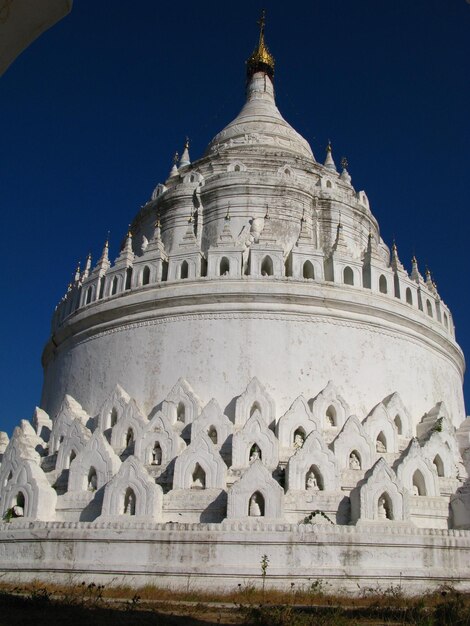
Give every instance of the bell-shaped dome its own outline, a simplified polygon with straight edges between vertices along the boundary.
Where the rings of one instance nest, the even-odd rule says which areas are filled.
[[[266,72],[258,71],[252,75],[247,86],[247,99],[245,104],[237,117],[215,136],[207,148],[206,155],[232,148],[239,148],[247,146],[261,148],[268,152],[285,153],[315,161],[309,143],[285,121],[275,103],[273,83]]]

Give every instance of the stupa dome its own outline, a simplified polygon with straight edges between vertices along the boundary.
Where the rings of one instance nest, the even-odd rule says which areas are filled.
[[[237,117],[213,138],[206,151],[206,156],[210,156],[215,152],[220,152],[234,147],[238,148],[243,147],[248,148],[252,146],[265,150],[267,154],[275,153],[279,155],[286,154],[311,161],[315,160],[308,142],[285,121],[275,103],[273,83],[267,74],[259,71],[253,74],[249,79],[247,87],[247,100]]]

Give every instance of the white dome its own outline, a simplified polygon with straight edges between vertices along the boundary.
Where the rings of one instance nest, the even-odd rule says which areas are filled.
[[[263,72],[256,72],[247,86],[247,100],[238,116],[213,138],[206,151],[207,155],[233,147],[238,147],[242,145],[264,147],[270,151],[286,153],[315,161],[311,148],[307,141],[285,121],[275,103],[273,85],[269,77]]]

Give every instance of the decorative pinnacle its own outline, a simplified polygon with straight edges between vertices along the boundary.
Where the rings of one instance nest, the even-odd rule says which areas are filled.
[[[266,204],[266,212],[264,218],[265,219],[270,219],[269,212],[269,206],[270,205]]]
[[[128,224],[128,228],[127,235],[128,238],[132,238],[131,224]]]
[[[184,147],[184,149],[189,149],[190,141],[189,142],[189,138],[190,137],[186,136]]]
[[[247,75],[250,79],[256,72],[260,71],[266,73],[272,80],[274,75],[274,68],[275,62],[265,43],[264,38],[266,19],[266,12],[263,8],[259,22],[258,23],[260,27],[259,41],[257,46],[247,61]]]
[[[227,212],[225,218],[226,221],[230,221],[231,217],[230,216],[230,203],[229,201],[227,208]]]
[[[346,157],[342,157],[341,162],[341,167],[342,165],[343,169],[347,169],[347,168],[349,165],[348,161]]]
[[[179,157],[179,153],[176,151],[173,158],[173,164],[176,165],[178,161]]]

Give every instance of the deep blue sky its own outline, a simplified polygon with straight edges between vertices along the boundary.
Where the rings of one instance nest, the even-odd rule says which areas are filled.
[[[29,418],[39,401],[42,382],[41,351],[47,339],[52,310],[64,292],[78,260],[91,251],[96,262],[108,229],[111,233],[111,257],[117,256],[119,242],[135,212],[148,198],[155,185],[166,178],[174,151],[180,150],[187,134],[191,139],[191,158],[200,157],[211,137],[236,115],[244,100],[244,62],[256,44],[258,12],[265,2],[241,0],[232,3],[182,2],[75,0],[72,13],[32,44],[0,79],[2,256],[0,282],[2,295],[0,379],[2,383],[0,429],[10,432],[20,418]],[[275,82],[279,108],[288,121],[308,139],[318,160],[323,160],[326,141],[331,138],[337,163],[346,154],[355,188],[366,190],[387,244],[395,237],[401,258],[407,267],[414,252],[424,273],[426,263],[432,268],[441,296],[453,311],[459,343],[470,359],[470,296],[468,292],[470,95],[470,4],[465,0],[296,0],[268,4],[267,42],[277,61]],[[467,412],[470,406],[470,378],[467,384]]]

